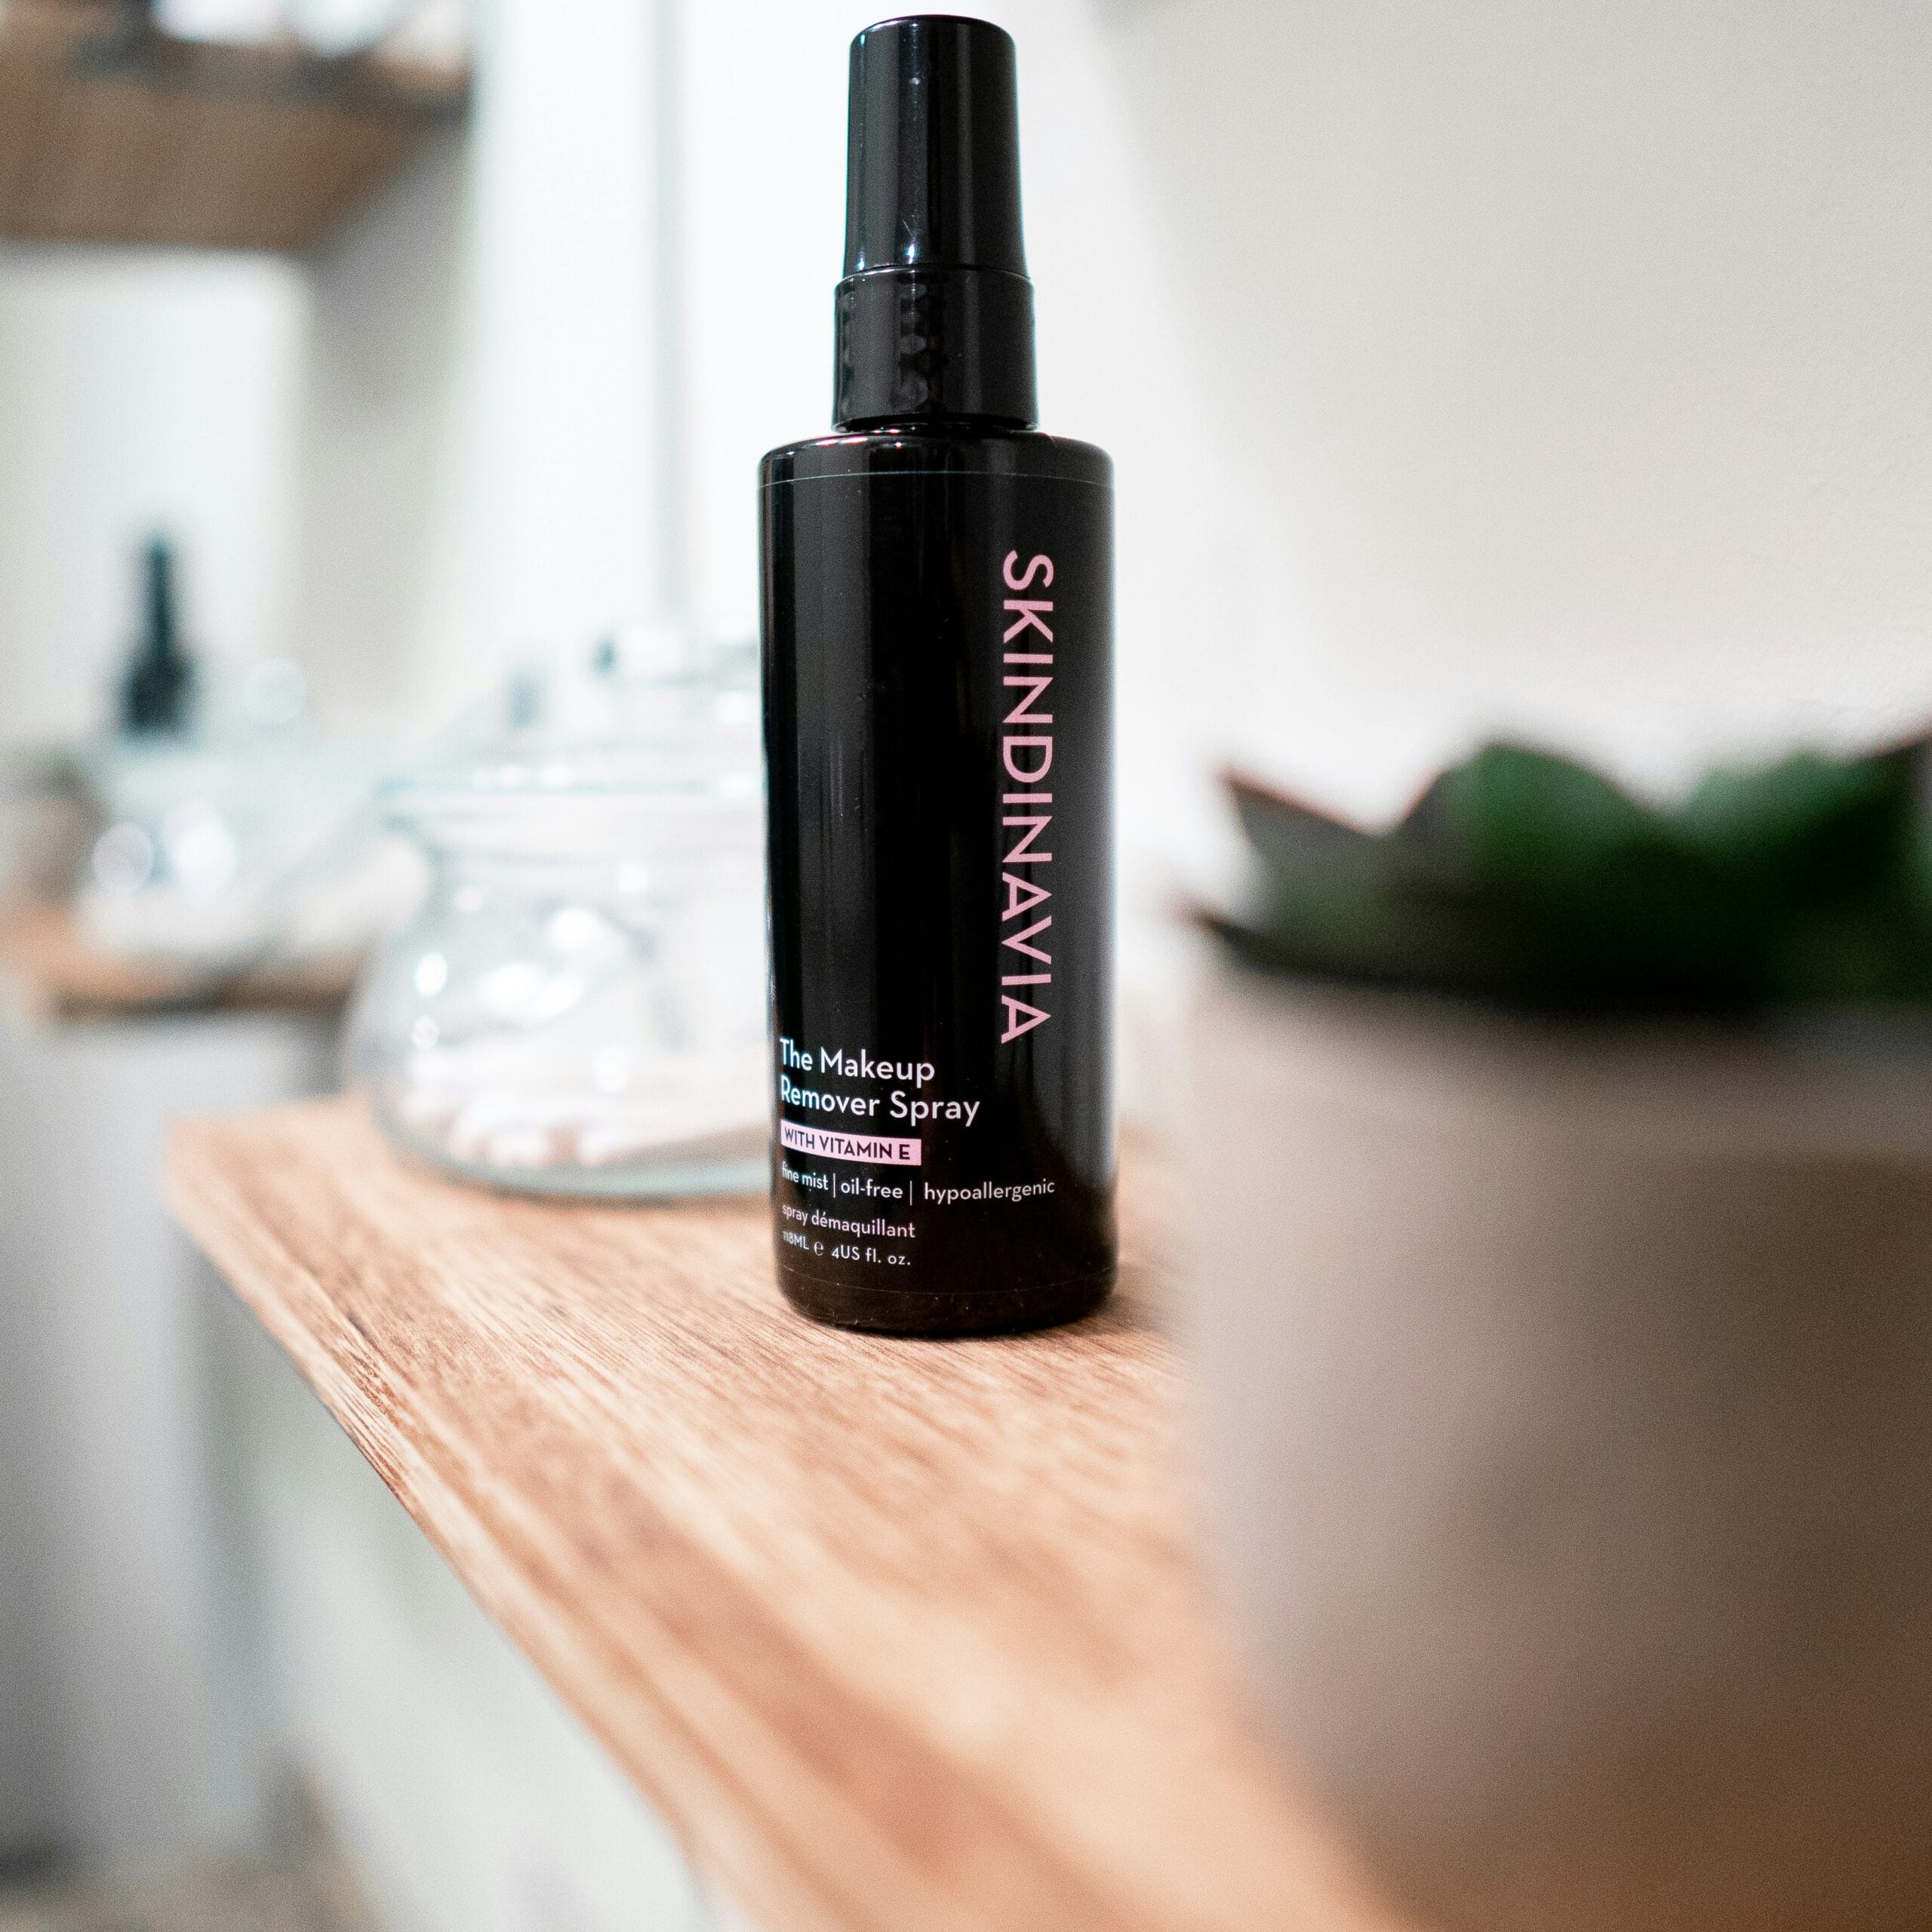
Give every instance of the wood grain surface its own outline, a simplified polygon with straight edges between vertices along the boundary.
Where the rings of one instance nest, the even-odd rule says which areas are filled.
[[[105,0],[12,0],[0,11],[0,235],[19,238],[303,251],[313,246],[403,163],[430,131],[462,117],[467,77],[377,60],[331,64],[283,48],[210,45],[151,35],[131,41],[124,10]]]
[[[1146,1315],[1148,1227],[1130,1174],[1125,1291],[1111,1309],[1072,1329],[1032,1337],[940,1343],[854,1337],[808,1325],[776,1293],[763,1201],[614,1208],[524,1201],[465,1189],[405,1164],[386,1150],[358,1103],[332,1100],[177,1129],[168,1177],[171,1204],[475,1594],[678,1830],[694,1857],[771,1932],[1380,1932],[1398,1923],[1378,1909],[1245,1728],[1194,1554],[1177,1427],[1181,1379]]]
[[[355,958],[328,958],[300,964],[268,964],[238,977],[215,977],[183,965],[131,958],[106,952],[89,942],[70,906],[54,903],[21,903],[0,907],[0,986],[11,1007],[31,1024],[134,1016],[170,1011],[228,1010],[328,1014],[340,1009],[352,989],[360,961]]]

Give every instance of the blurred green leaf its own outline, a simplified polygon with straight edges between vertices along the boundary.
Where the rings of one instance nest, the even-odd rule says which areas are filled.
[[[1502,743],[1440,776],[1392,832],[1374,835],[1280,793],[1235,781],[1236,806],[1267,878],[1257,917],[1218,926],[1244,957],[1277,969],[1541,1004],[1742,1008],[1770,1001],[1932,1001],[1932,847],[1919,798],[1918,746],[1847,761],[1804,753],[1761,768],[1714,771],[1675,811],[1645,805],[1583,764]]]

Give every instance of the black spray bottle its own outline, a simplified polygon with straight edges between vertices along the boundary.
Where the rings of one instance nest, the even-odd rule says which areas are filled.
[[[1032,300],[1021,243],[1015,50],[1004,32],[977,20],[931,16],[869,27],[852,45],[846,272],[836,301],[835,434],[771,453],[761,466],[762,610],[777,1121],[774,1198],[779,1278],[795,1306],[823,1321],[904,1334],[961,1334],[1041,1327],[1088,1313],[1113,1284],[1112,468],[1103,451],[1037,432]]]

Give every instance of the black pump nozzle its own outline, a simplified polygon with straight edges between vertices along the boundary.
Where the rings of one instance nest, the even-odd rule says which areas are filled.
[[[835,423],[841,429],[933,418],[986,420],[1029,428],[1037,420],[1032,287],[1026,276],[1020,217],[1016,58],[1011,38],[992,23],[945,15],[888,20],[863,30],[851,45],[846,274],[838,290]]]
[[[121,709],[122,730],[129,733],[179,733],[186,729],[194,668],[180,640],[172,546],[158,536],[149,542],[143,555],[144,627],[123,684]]]

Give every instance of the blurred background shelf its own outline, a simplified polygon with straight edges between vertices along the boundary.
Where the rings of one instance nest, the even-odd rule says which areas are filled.
[[[321,959],[301,963],[268,964],[235,976],[215,980],[188,968],[116,956],[91,945],[71,907],[63,904],[28,903],[0,909],[0,983],[15,1010],[33,1023],[190,1011],[277,1012],[328,1018],[339,1014],[352,989],[360,961],[353,958]]]
[[[469,97],[466,72],[373,56],[329,60],[292,48],[192,42],[165,36],[146,24],[140,10],[99,0],[14,0],[0,11],[0,238],[304,253],[316,245],[398,170],[429,134],[463,119]]]
[[[406,1165],[383,1146],[358,1103],[333,1100],[179,1128],[172,1142],[168,1194],[174,1208],[480,1601],[678,1829],[685,1844],[768,1932],[893,1932],[943,1925],[959,1932],[1392,1932],[1244,1722],[1199,1570],[1177,1438],[1177,1366],[1146,1315],[1154,1218],[1128,1167],[1126,1287],[1109,1311],[1066,1331],[943,1346],[841,1334],[803,1321],[776,1292],[764,1203],[734,1200],[653,1209],[561,1206],[468,1190]]]

